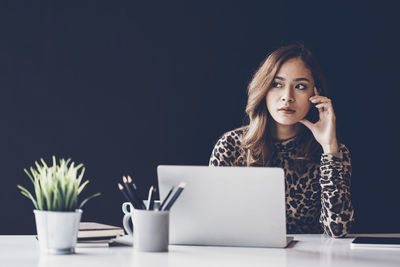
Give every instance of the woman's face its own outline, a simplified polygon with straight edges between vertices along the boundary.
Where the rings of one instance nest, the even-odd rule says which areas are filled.
[[[277,124],[286,125],[292,125],[297,123],[307,115],[311,106],[309,99],[314,93],[314,82],[310,70],[306,67],[301,59],[297,58],[293,58],[285,62],[278,71],[266,95],[266,102],[268,111]]]

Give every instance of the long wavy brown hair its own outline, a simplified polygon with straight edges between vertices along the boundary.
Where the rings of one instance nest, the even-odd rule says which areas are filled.
[[[321,68],[316,59],[311,52],[301,44],[296,43],[284,46],[277,49],[268,55],[254,75],[248,87],[248,99],[246,109],[248,122],[242,144],[247,151],[247,166],[270,166],[272,157],[274,153],[274,148],[270,128],[272,118],[267,109],[266,102],[266,94],[282,64],[290,59],[297,58],[301,59],[304,63],[306,67],[310,70],[319,94],[323,96],[327,96],[327,84]],[[302,140],[305,144],[303,154],[297,159],[306,160],[315,160],[317,155],[322,151],[320,146],[315,139],[312,134],[306,127],[302,127]],[[318,118],[318,111],[312,107],[306,117],[310,121],[315,122]]]

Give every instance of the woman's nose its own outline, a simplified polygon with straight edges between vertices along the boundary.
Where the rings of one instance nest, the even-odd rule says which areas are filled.
[[[281,97],[281,99],[283,102],[287,102],[291,103],[295,101],[294,96],[293,98],[292,90],[290,88],[286,88],[283,93]]]

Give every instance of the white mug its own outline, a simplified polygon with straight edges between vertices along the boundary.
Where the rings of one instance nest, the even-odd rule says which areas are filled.
[[[124,202],[122,205],[122,210],[124,214],[123,221],[123,226],[128,235],[133,235],[133,230],[129,223],[131,217],[131,213],[133,210],[134,209],[131,203],[129,202]],[[160,201],[159,200],[155,200],[154,203],[154,209],[158,209],[160,205]],[[147,200],[145,200],[143,201],[146,207],[147,207]]]
[[[138,251],[155,252],[164,252],[168,251],[169,237],[169,211],[147,210],[141,210],[133,209],[129,201],[122,204],[122,208],[125,214],[123,221],[124,227],[129,234],[133,234],[133,241],[134,249]],[[129,221],[130,217],[132,219],[133,229],[130,228]]]

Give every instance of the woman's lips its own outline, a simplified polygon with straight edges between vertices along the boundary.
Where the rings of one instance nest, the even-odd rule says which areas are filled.
[[[281,109],[277,110],[285,114],[291,114],[295,113],[295,110],[288,108],[279,108]]]

